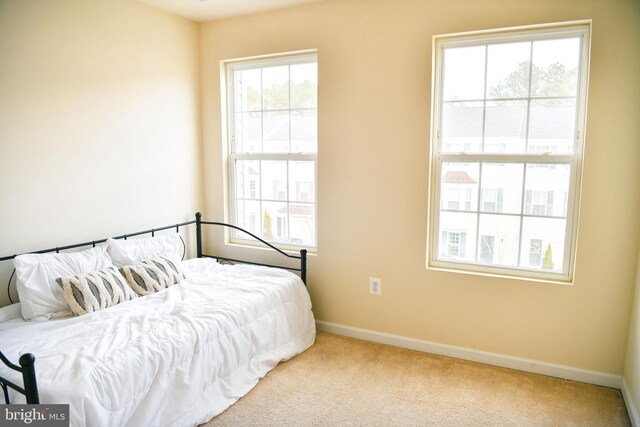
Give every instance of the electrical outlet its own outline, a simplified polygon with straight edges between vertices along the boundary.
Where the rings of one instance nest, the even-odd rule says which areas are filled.
[[[373,295],[381,295],[381,279],[379,278],[370,277],[369,280],[369,293]]]

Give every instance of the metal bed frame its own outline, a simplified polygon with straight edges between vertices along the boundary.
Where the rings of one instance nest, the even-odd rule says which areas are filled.
[[[220,222],[203,221],[201,213],[197,212],[194,220],[166,226],[116,236],[112,239],[123,239],[148,234],[154,237],[156,232],[175,228],[176,232],[180,232],[180,228],[195,224],[196,230],[196,253],[198,258],[213,258],[231,264],[239,263],[279,268],[297,272],[306,286],[307,260],[307,250],[303,249],[296,255],[289,254],[250,232],[234,225]],[[299,268],[254,262],[203,253],[202,225],[219,226],[237,230],[243,232],[287,258],[299,260]],[[27,404],[39,404],[39,397],[35,369],[35,356],[29,352],[20,356],[19,361],[20,366],[16,365],[10,361],[0,352],[0,360],[8,367],[22,374],[23,382],[22,387],[0,376],[0,385],[4,394],[5,404],[10,404],[9,388],[25,396]],[[98,244],[105,243],[107,238],[97,240],[35,251],[27,252],[33,254],[43,254],[90,246],[94,247]],[[10,256],[0,257],[0,262],[12,260],[20,254],[15,254]],[[15,268],[8,282],[8,294],[11,302],[10,289],[11,280],[15,272]]]

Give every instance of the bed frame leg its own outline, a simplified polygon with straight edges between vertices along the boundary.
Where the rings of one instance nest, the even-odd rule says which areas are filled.
[[[307,250],[303,248],[300,252],[300,259],[301,267],[300,265],[301,271],[301,278],[304,284],[306,285],[307,268],[306,263],[307,265]]]
[[[196,222],[196,242],[197,258],[202,258],[202,236],[201,219],[202,215],[199,211],[195,214]]]
[[[19,359],[19,364],[21,365],[26,398],[27,404],[40,404],[39,400],[35,370],[35,359],[34,355],[30,353],[25,353]]]

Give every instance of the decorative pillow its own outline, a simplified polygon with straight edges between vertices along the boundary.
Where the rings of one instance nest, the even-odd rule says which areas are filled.
[[[154,258],[163,257],[167,257],[171,259],[180,259],[182,246],[179,234],[175,233],[161,236],[146,238],[135,238],[126,240],[120,239],[108,239],[108,252],[112,259],[115,266],[119,268],[125,266],[137,263]]]
[[[185,277],[177,262],[165,257],[161,257],[145,261],[141,263],[122,267],[119,272],[125,277],[127,282],[136,293],[140,295],[146,295],[151,294],[166,288],[182,281]]]
[[[113,267],[99,271],[75,276],[62,277],[55,279],[62,289],[64,298],[75,315],[77,316],[101,310],[125,301],[138,297],[128,285],[122,275]]]
[[[64,276],[73,276],[100,270],[113,266],[105,245],[77,252],[73,252],[38,254],[28,254],[20,255],[14,259],[14,263],[17,278],[16,285],[21,303],[21,312],[24,320],[43,319],[71,314],[69,307],[63,296],[62,290],[56,283],[56,278]]]

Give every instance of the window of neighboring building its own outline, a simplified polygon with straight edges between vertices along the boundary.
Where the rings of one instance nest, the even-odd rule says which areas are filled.
[[[431,199],[429,255],[429,266],[566,281],[572,280],[572,265],[575,251],[578,197],[582,161],[590,23],[582,22],[435,37]],[[466,249],[462,250],[462,235]]]
[[[529,249],[529,265],[533,267],[540,267],[542,263],[542,239],[531,239]]]
[[[482,194],[482,212],[501,212],[502,210],[503,189],[483,189]]]
[[[265,240],[286,245],[309,247],[316,247],[316,201],[315,197],[317,150],[317,58],[315,52],[268,57],[242,61],[229,61],[225,64],[227,87],[228,150],[230,211],[230,222],[240,227],[250,229]],[[232,241],[243,243],[243,233],[233,232]]]
[[[448,194],[447,201],[447,208],[450,210],[459,210],[460,208],[460,189],[458,188],[448,188],[447,190]]]
[[[495,236],[481,235],[481,245],[479,258],[480,262],[484,263],[489,264],[493,263],[494,253],[493,255],[494,248],[494,244]]]
[[[525,197],[525,214],[544,216],[553,216],[554,190],[546,191],[526,190]]]
[[[466,243],[466,233],[450,231],[443,231],[443,240],[445,243],[445,253],[447,257],[464,257],[466,248],[465,241]]]

